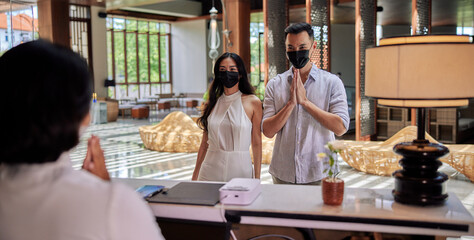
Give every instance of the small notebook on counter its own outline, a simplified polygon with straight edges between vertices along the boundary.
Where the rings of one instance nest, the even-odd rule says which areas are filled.
[[[219,201],[219,188],[225,184],[212,183],[194,182],[182,182],[169,189],[166,189],[159,193],[147,199],[148,202],[157,203],[187,204],[194,205],[203,205],[212,206],[216,205]]]

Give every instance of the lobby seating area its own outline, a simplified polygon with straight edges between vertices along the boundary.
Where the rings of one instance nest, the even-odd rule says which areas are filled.
[[[0,214],[0,240],[27,234],[30,229],[46,234],[36,238],[47,240],[61,234],[75,239],[93,232],[112,239],[142,239],[140,229],[159,230],[165,239],[244,240],[270,239],[305,240],[474,240],[474,88],[474,76],[470,67],[474,62],[474,0],[110,0],[13,0],[0,2],[0,56],[17,64],[2,64],[2,75],[15,67],[37,70],[10,71],[4,92],[13,95],[2,102],[10,103],[11,99],[26,100],[17,109],[27,106],[45,115],[34,120],[18,121],[8,136],[13,136],[0,163]],[[69,56],[61,58],[52,53],[49,66],[29,55],[11,59],[11,52],[36,41]],[[22,194],[41,192],[19,187],[28,176],[31,182],[45,188],[46,198],[34,197],[21,199]],[[49,200],[62,200],[56,183],[64,183],[61,194],[75,197],[63,204],[47,204],[53,211],[36,212]],[[94,222],[96,211],[85,212],[101,205],[109,221]],[[182,183],[194,185],[173,200],[173,188]],[[57,66],[77,57],[70,70],[61,72]],[[324,195],[341,195],[337,204],[327,202]],[[16,163],[32,167],[21,179],[14,174],[25,170]],[[157,191],[141,195],[138,187],[151,187]],[[69,210],[85,209],[78,216],[62,210],[66,205]],[[75,187],[68,187],[74,178],[90,180],[90,184],[77,180]],[[244,179],[242,184],[223,186],[236,179]],[[253,159],[261,160],[260,178],[255,180],[259,168]],[[267,122],[258,126],[261,109]],[[80,220],[94,227],[82,230]],[[46,60],[49,50],[35,56]],[[196,120],[204,114],[205,118],[198,127]],[[11,230],[12,235],[4,237],[1,232]],[[215,202],[201,201],[201,195]],[[249,203],[245,197],[255,193]],[[55,163],[60,170],[50,170]],[[24,199],[33,202],[22,206]],[[29,97],[42,92],[42,97]],[[63,223],[72,229],[59,227]]]
[[[203,102],[203,93],[181,93],[179,94],[157,94],[157,96],[150,96],[138,99],[139,98],[126,98],[118,99],[119,105],[118,104],[119,114],[122,119],[127,118],[150,118],[157,119],[158,114],[160,116],[166,112],[167,113],[178,110],[192,112],[195,114],[193,115],[200,113],[198,108]]]

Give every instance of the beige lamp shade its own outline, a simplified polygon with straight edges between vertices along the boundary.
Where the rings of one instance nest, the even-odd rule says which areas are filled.
[[[468,36],[413,36],[411,37],[391,38],[381,41],[381,46],[366,50],[365,95],[376,98],[381,105],[404,107],[452,107],[468,105],[468,98],[474,98],[474,47]]]

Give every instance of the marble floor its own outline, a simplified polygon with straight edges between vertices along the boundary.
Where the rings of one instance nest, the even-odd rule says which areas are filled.
[[[138,126],[154,124],[164,118],[169,112],[155,112],[150,119],[144,120],[132,120],[128,118],[120,119],[116,122],[90,126],[87,131],[82,137],[79,145],[71,151],[71,157],[74,169],[80,169],[87,150],[86,148],[87,138],[92,134],[100,137],[106,160],[106,164],[111,176],[118,178],[143,178],[158,179],[191,180],[192,173],[194,169],[197,153],[174,153],[158,152],[145,149],[138,131]],[[349,166],[340,160],[341,172],[340,177],[345,180],[346,187],[371,188],[393,188],[394,180],[390,177],[378,176],[362,173]],[[455,193],[469,211],[474,215],[474,184],[469,181],[466,177],[447,165],[443,165],[440,169],[451,177],[447,184],[449,192]],[[271,176],[268,172],[269,165],[262,165],[261,181],[265,184],[272,184]],[[188,112],[189,115],[194,115],[196,112]]]

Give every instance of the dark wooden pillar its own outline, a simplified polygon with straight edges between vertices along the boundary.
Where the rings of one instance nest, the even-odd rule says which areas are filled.
[[[313,28],[314,32],[314,39],[317,45],[316,49],[310,57],[311,61],[319,68],[330,72],[330,14],[331,0],[306,0],[306,18],[307,22],[311,24]]]
[[[266,71],[265,78],[265,84],[279,73],[281,73],[287,70],[287,61],[285,43],[285,36],[284,31],[288,24],[287,20],[288,14],[288,7],[285,0],[263,0],[263,8],[265,31],[265,57],[266,55],[265,64],[266,62],[265,71]]]
[[[70,48],[70,41],[69,34],[70,36],[69,25],[69,2],[66,0],[38,0],[37,4],[38,10],[38,22],[39,36],[41,39],[45,39],[57,44]]]
[[[412,0],[412,30],[411,34],[414,35],[426,35],[430,33],[431,33],[431,0]]]
[[[226,9],[224,19],[224,24],[227,28],[227,30],[231,31],[228,37],[224,34],[224,51],[231,52],[238,54],[243,60],[245,64],[248,73],[250,70],[250,0],[225,0],[224,3]]]
[[[375,46],[376,42],[376,14],[377,0],[356,0],[356,10],[355,14],[356,18],[355,36],[356,46],[356,97],[355,106],[356,112],[355,116],[356,120],[356,140],[369,140],[375,136],[375,102],[365,96],[365,51],[368,47]]]

